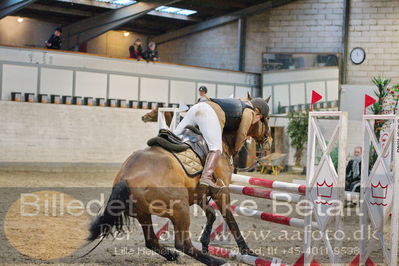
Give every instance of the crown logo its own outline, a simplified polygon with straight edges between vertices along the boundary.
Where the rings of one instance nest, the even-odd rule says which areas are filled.
[[[323,183],[321,183],[317,182],[317,195],[318,197],[331,198],[332,196],[333,183],[329,184],[328,185],[325,179],[324,179]]]
[[[381,182],[379,181],[377,185],[375,185],[371,184],[371,186],[372,198],[385,199],[386,199],[388,187],[388,183],[386,186],[382,186]]]

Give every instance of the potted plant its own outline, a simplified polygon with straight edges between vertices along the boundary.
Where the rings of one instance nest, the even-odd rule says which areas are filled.
[[[288,115],[289,123],[287,128],[287,132],[290,138],[291,142],[291,146],[296,150],[294,155],[295,159],[295,164],[292,170],[299,171],[303,172],[302,157],[305,147],[306,142],[307,144],[308,125],[308,111],[303,112],[290,112]]]

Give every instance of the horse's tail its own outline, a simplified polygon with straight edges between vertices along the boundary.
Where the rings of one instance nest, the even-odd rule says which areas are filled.
[[[128,223],[128,213],[133,204],[130,200],[130,189],[125,181],[121,181],[113,187],[111,194],[107,203],[101,214],[97,216],[95,220],[91,224],[89,229],[90,235],[87,239],[89,241],[93,241],[101,236],[105,237],[114,232],[118,233],[124,233],[123,226]]]

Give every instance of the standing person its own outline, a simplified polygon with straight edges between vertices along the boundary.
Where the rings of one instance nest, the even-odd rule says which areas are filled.
[[[61,37],[62,33],[62,29],[58,27],[59,28],[56,28],[54,32],[50,37],[45,43],[46,48],[49,49],[55,49],[59,50],[61,48],[62,42]]]
[[[348,191],[352,191],[355,185],[357,185],[360,181],[361,171],[362,147],[359,146],[354,148],[354,155],[352,159],[348,162],[346,169],[346,179],[345,190]],[[360,185],[357,189],[355,190],[360,190]]]
[[[158,49],[157,51],[155,42],[150,42],[148,45],[147,50],[145,52],[144,56],[147,61],[157,61],[161,60],[159,58]]]
[[[142,42],[140,38],[136,38],[134,42],[129,48],[130,58],[133,58],[139,60],[143,59],[143,55]]]
[[[207,95],[207,87],[203,86],[202,85],[199,89],[199,93],[200,97],[198,99],[196,103],[209,101],[210,99]]]

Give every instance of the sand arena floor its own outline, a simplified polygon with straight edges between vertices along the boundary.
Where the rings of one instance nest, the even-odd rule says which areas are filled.
[[[50,264],[125,265],[169,265],[182,264],[199,265],[200,263],[185,255],[181,255],[177,263],[172,263],[145,248],[142,230],[137,221],[131,224],[131,232],[126,236],[115,239],[106,239],[90,254],[83,258],[78,258],[94,245],[84,246],[87,235],[87,227],[97,211],[102,197],[106,199],[110,192],[113,179],[117,171],[112,170],[98,173],[88,173],[72,171],[65,171],[56,173],[44,172],[14,172],[6,171],[0,172],[1,203],[0,208],[0,224],[2,229],[0,235],[0,262],[4,264]],[[250,247],[266,258],[279,257],[286,263],[293,263],[302,251],[303,243],[303,233],[301,229],[267,222],[263,222],[250,217],[240,216],[237,221]],[[190,229],[193,239],[197,240],[206,221],[205,217],[200,213],[196,216],[193,209]],[[91,213],[86,212],[80,213],[78,208],[71,214],[61,213],[60,203],[78,206],[77,200],[86,204],[91,201],[96,200],[89,209]],[[355,255],[358,242],[349,237],[343,242],[342,256],[346,262]],[[345,217],[344,232],[350,234],[358,228],[358,216],[353,214],[354,210],[348,209],[352,216]],[[304,179],[304,176],[286,174],[282,173],[278,176],[254,174],[249,175],[290,182],[294,179]],[[272,201],[255,198],[251,198],[259,210],[271,212],[273,208]],[[249,198],[233,194],[231,198],[242,201]],[[24,212],[35,215],[21,217],[21,205],[25,206]],[[323,254],[322,244],[318,242],[315,246]],[[319,260],[326,263],[326,255],[319,255]],[[375,258],[381,258],[381,252],[374,252]],[[234,239],[227,246],[235,248]],[[31,204],[34,200],[38,200],[36,205]],[[302,218],[294,213],[293,217]],[[287,209],[277,209],[283,212]]]

